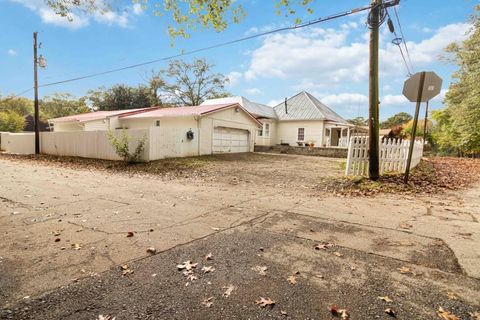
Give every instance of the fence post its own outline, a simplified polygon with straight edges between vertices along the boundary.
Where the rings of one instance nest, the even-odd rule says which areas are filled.
[[[345,174],[348,176],[350,174],[351,170],[352,161],[353,151],[353,141],[354,137],[351,137],[349,142],[348,145],[347,157],[346,170]]]

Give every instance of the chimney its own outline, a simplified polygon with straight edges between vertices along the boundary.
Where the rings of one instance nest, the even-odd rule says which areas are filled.
[[[285,113],[288,114],[287,101],[287,96],[285,99],[284,105],[285,103]]]

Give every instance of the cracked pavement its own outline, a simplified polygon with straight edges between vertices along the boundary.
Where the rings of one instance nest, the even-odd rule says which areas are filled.
[[[110,312],[122,319],[137,318],[139,308],[148,316],[166,317],[175,314],[178,319],[207,317],[199,302],[184,308],[181,297],[193,294],[182,291],[184,280],[176,274],[176,264],[189,259],[200,259],[207,249],[218,255],[217,269],[222,268],[218,261],[228,261],[229,269],[218,273],[219,277],[228,278],[253,287],[246,295],[260,294],[261,289],[254,285],[254,279],[243,279],[241,270],[247,275],[251,267],[242,264],[264,263],[281,278],[298,269],[306,285],[302,292],[286,298],[289,291],[275,281],[267,286],[272,295],[283,296],[278,304],[293,307],[297,298],[308,302],[313,297],[327,296],[320,305],[342,300],[353,310],[369,309],[359,319],[384,318],[383,314],[367,300],[345,296],[359,290],[366,296],[376,293],[387,282],[393,295],[406,299],[405,304],[395,306],[399,311],[419,319],[431,319],[440,302],[468,318],[468,313],[480,309],[480,186],[462,192],[426,197],[400,197],[389,195],[372,198],[347,198],[335,197],[304,186],[284,187],[239,179],[231,184],[222,180],[205,182],[200,179],[178,179],[164,180],[147,176],[115,174],[92,170],[72,169],[0,159],[1,173],[0,204],[0,231],[3,235],[0,247],[0,301],[5,312],[27,307],[23,313],[2,313],[0,317],[26,319],[92,319],[95,313]],[[158,303],[171,304],[170,311],[144,311],[140,305],[149,302],[148,290],[156,291],[152,286],[149,271],[160,274],[171,294]],[[128,293],[125,282],[141,291],[140,284],[145,292],[138,292],[134,308],[125,311],[121,302],[113,302],[114,294]],[[288,155],[289,164],[305,167],[310,161],[319,173],[323,159]],[[99,278],[114,289],[103,286],[96,289],[106,296],[104,303],[91,303],[92,282]],[[226,306],[221,310],[212,311],[211,318],[241,318],[242,312],[237,313]],[[332,252],[318,252],[312,249],[314,243],[331,242],[337,244],[334,251],[342,255],[332,257]],[[134,265],[136,272],[129,281],[118,275],[118,265]],[[294,318],[305,319],[319,313],[318,306],[309,306]],[[405,265],[422,275],[407,277],[395,270]],[[247,163],[250,175],[268,176],[263,169]],[[280,166],[287,156],[271,155],[270,167]],[[65,298],[75,293],[78,300],[73,309],[65,306]],[[251,253],[252,257],[228,256],[242,248]],[[455,291],[461,298],[457,301],[445,299],[447,290]],[[250,314],[252,319],[266,317],[254,307]],[[52,306],[42,314],[40,301],[46,301]],[[346,293],[324,293],[325,287],[342,292],[342,282]],[[285,182],[295,178],[294,172],[285,171]],[[155,247],[158,254],[152,257],[145,251],[149,247]],[[331,276],[319,280],[314,274],[320,271]],[[197,294],[205,294],[209,284],[204,284]],[[369,266],[381,273],[373,279]],[[408,299],[408,292],[414,292],[416,303]],[[245,301],[235,300],[241,310]],[[190,316],[179,308],[191,309]],[[320,253],[324,267],[316,258]],[[127,237],[128,232],[134,232],[134,237]],[[153,272],[154,265],[163,267]],[[258,252],[259,247],[271,249]],[[96,305],[85,309],[87,303]]]

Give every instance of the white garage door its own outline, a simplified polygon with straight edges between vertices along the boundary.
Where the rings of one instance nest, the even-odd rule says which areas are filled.
[[[214,131],[213,140],[213,153],[234,153],[249,152],[249,143],[248,139],[249,133],[247,130],[243,130],[223,127],[215,127]]]

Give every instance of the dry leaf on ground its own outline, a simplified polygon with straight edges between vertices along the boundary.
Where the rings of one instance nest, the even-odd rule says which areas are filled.
[[[449,300],[458,300],[458,296],[455,292],[449,291],[448,293],[447,291],[447,296]]]
[[[208,253],[205,257],[206,260],[213,260],[213,254],[212,253]]]
[[[182,262],[184,263],[182,264],[178,264],[177,266],[178,270],[184,270],[184,269],[188,271],[194,268],[199,264],[197,263],[191,263],[190,259],[189,261]]]
[[[134,236],[134,232],[130,232],[132,231],[128,232],[126,237],[133,237]]]
[[[252,268],[252,270],[258,272],[260,275],[265,276],[267,275],[267,272],[266,272],[268,268],[265,266],[256,266]]]
[[[103,316],[105,315],[99,315],[97,319],[98,320],[116,320],[116,317],[114,317],[107,315]]]
[[[411,224],[404,222],[402,223],[400,223],[399,227],[403,229],[411,229],[413,226]]]
[[[208,308],[212,307],[213,305],[213,297],[209,297],[209,298],[203,300],[201,304]]]
[[[344,255],[339,252],[334,252],[333,254],[338,257],[342,257]]]
[[[480,311],[476,311],[474,312],[470,312],[469,315],[471,316],[472,320],[480,320]]]
[[[333,247],[336,245],[333,243],[328,242],[325,242],[317,244],[314,246],[315,251],[316,250],[325,250],[329,248]]]
[[[437,313],[437,314],[441,319],[446,320],[460,320],[460,318],[450,312],[445,310],[441,307],[439,307]]]
[[[396,313],[393,309],[389,308],[388,308],[384,310],[386,314],[390,315],[391,316],[396,318]]]
[[[146,249],[147,253],[154,254],[156,253],[156,248],[152,247],[150,247]]]
[[[386,302],[393,302],[393,300],[387,296],[379,296],[378,298]]]
[[[204,273],[208,273],[213,272],[215,271],[215,267],[211,266],[204,266],[203,268],[202,266],[202,270]]]
[[[265,298],[261,297],[255,301],[256,304],[261,306],[262,307],[266,307],[268,306],[273,307],[275,305],[275,301],[274,301],[269,298]]]
[[[287,279],[287,280],[290,284],[295,285],[297,282],[296,277],[292,275],[293,276],[289,276]]]
[[[81,245],[77,243],[75,243],[71,245],[74,250],[80,250],[81,249]]]
[[[336,305],[332,305],[329,310],[333,316],[340,318],[343,320],[349,320],[350,318],[350,316],[347,310],[348,309],[339,309]]]
[[[399,268],[396,269],[401,273],[403,274],[412,273],[411,269],[407,267],[403,266]]]
[[[234,285],[231,284],[222,288],[226,290],[225,291],[222,295],[225,297],[229,297],[231,294],[236,288]]]
[[[130,269],[128,265],[123,265],[120,267],[122,271],[122,276],[125,276],[133,273],[135,272],[131,269]]]

